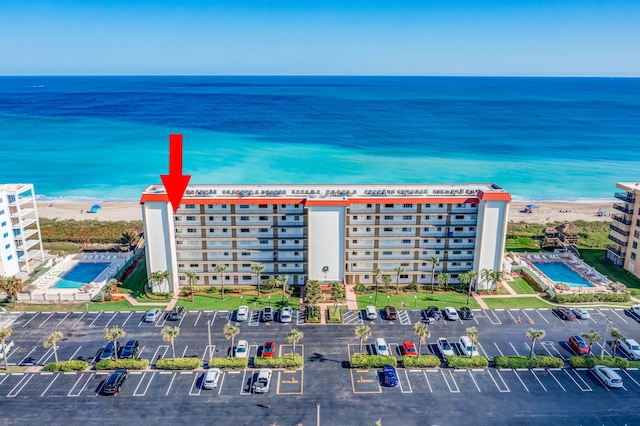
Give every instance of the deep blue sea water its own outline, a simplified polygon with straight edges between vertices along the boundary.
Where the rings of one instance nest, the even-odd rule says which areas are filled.
[[[37,195],[48,197],[109,200],[138,199],[142,190],[168,171],[168,141],[170,132],[184,134],[184,172],[192,175],[191,183],[384,183],[497,182],[519,199],[539,200],[612,198],[617,181],[640,181],[640,79],[566,78],[374,77],[0,77],[0,182],[35,183]]]

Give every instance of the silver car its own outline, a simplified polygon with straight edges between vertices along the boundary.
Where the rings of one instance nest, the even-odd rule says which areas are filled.
[[[283,323],[290,323],[292,318],[292,309],[289,307],[283,307],[280,312],[280,322]]]
[[[221,370],[218,368],[210,368],[205,374],[203,378],[202,387],[204,389],[212,389],[217,387],[219,379],[221,375]]]
[[[452,356],[456,355],[455,354],[453,348],[446,338],[438,338],[437,342],[437,346],[439,350],[443,357]]]
[[[145,322],[155,322],[161,315],[161,311],[159,308],[155,308],[148,311],[147,312],[144,319]]]
[[[623,383],[622,379],[612,368],[601,365],[597,365],[592,368],[592,371],[599,379],[603,381],[606,386],[612,388],[618,388],[623,387]]]

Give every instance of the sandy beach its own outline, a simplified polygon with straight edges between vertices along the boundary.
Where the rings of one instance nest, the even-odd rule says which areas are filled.
[[[508,220],[517,222],[542,223],[584,220],[589,221],[607,221],[611,220],[610,216],[597,216],[597,211],[605,210],[610,214],[612,210],[612,203],[602,202],[579,203],[575,202],[512,202]],[[97,213],[90,214],[86,212],[91,207],[90,203],[79,203],[56,202],[52,203],[38,203],[38,213],[41,218],[87,220],[110,221],[117,221],[124,220],[128,221],[141,220],[141,208],[137,202],[109,202],[101,203],[102,209]],[[523,213],[527,204],[535,204],[539,208],[534,208],[531,213]]]

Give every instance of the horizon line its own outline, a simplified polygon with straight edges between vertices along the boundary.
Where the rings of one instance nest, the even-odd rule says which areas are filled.
[[[19,78],[42,77],[304,77],[315,78],[319,77],[336,78],[368,78],[372,77],[379,78],[542,78],[591,78],[614,79],[639,79],[640,75],[532,75],[513,75],[509,74],[501,75],[466,75],[462,74],[440,75],[393,75],[371,74],[352,75],[334,74],[38,74],[28,75],[9,74],[7,75],[0,75],[0,78]]]

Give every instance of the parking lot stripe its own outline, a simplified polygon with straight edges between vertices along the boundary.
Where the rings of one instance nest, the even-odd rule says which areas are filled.
[[[82,314],[71,327],[72,328],[74,328],[83,318],[87,313],[88,312],[82,312]]]
[[[145,391],[140,394],[138,394],[138,390],[140,386],[144,381],[148,372],[147,372],[143,372],[142,376],[135,390],[134,391],[133,396],[144,396],[149,388],[150,385],[155,376],[154,372],[149,372],[151,376],[144,390]],[[131,374],[134,372],[130,373]]]
[[[491,374],[491,369],[486,369],[487,372],[496,386],[500,393],[501,392],[510,392],[510,390],[503,378],[501,376],[499,372],[500,371],[495,370],[496,373],[498,377],[502,383],[505,389],[501,388],[498,384],[496,380],[494,378],[492,372]]]
[[[73,353],[69,359],[69,360],[73,360],[73,359],[80,350],[82,346],[79,346],[77,350]]]
[[[569,371],[569,369],[563,369],[563,370],[567,375],[576,385],[580,390],[584,392],[590,391],[594,390],[576,373],[578,372],[575,373],[579,380],[583,382],[586,387],[586,389],[581,386],[572,376]]]
[[[610,352],[605,348],[604,351],[605,354],[609,356],[611,356]],[[595,342],[595,344],[597,344],[600,348],[601,349],[603,348],[601,344],[599,342]],[[605,338],[606,340],[606,337]]]
[[[554,342],[541,342],[542,347],[547,351],[550,356],[556,356],[552,354],[547,347],[548,346],[550,346],[563,361],[566,361],[567,359],[565,356],[556,349],[554,344],[552,343]]]
[[[166,354],[169,349],[169,345],[159,345],[151,359],[151,363],[152,363],[156,360],[163,358]],[[160,352],[163,348],[164,350],[161,355]]]
[[[520,355],[512,343],[510,342],[509,344],[512,348],[515,353],[515,354],[519,356]]]
[[[443,371],[441,369],[442,376],[448,387],[450,392],[453,393],[459,393],[460,391],[454,378],[453,375],[452,371],[450,369],[446,371],[448,371],[450,378],[453,383],[454,387],[455,385],[455,390],[453,390]],[[462,370],[460,371],[464,371],[466,370]]]
[[[98,314],[89,325],[88,327],[92,327],[95,322],[100,316],[103,312],[99,311],[101,312],[98,312]]]
[[[11,398],[12,398],[16,397],[19,393],[33,377],[36,374],[27,374],[16,384],[6,396],[6,397]]]
[[[492,357],[489,357],[489,356],[481,345],[478,343],[477,345],[480,350],[488,360],[492,359]]]
[[[65,318],[61,318],[63,319],[59,321],[56,325],[56,327],[59,327],[62,323],[71,313],[72,312],[68,312],[64,317]]]
[[[49,389],[60,376],[60,374],[58,374],[52,379],[49,384],[44,390],[41,394],[40,397],[43,397]]]
[[[562,390],[566,392],[566,390],[558,380],[555,376],[551,370],[552,369],[547,369],[548,372],[551,376],[557,383],[562,389]],[[558,370],[560,370],[559,368]]]
[[[22,328],[25,328],[31,321],[37,317],[39,313],[37,313],[23,325],[22,324]]]
[[[115,312],[110,320],[106,323],[105,327],[108,327],[109,325],[118,314],[118,312]]]
[[[617,313],[615,309],[609,309],[610,311],[626,324],[628,324],[628,321],[622,317],[622,316]]]
[[[183,352],[182,357],[183,358],[185,357],[188,347],[188,345],[186,345]]]
[[[91,379],[92,377],[92,373],[87,373],[88,377],[84,384],[77,393],[72,394],[74,390],[83,379],[85,374],[86,373],[82,373],[78,379],[68,393],[67,396],[72,397],[76,397],[80,396],[83,391]],[[96,395],[99,394],[102,388],[103,384],[101,384],[100,388],[97,390]]]
[[[481,391],[475,379],[471,370],[467,370],[469,373],[469,375],[472,380],[478,391],[478,392],[482,392]]]
[[[516,318],[513,316],[512,311],[517,310],[519,309],[510,309],[508,310],[507,311],[507,312],[514,322],[517,322]]]
[[[518,373],[516,369],[513,370],[513,371],[515,375],[518,379],[527,392],[530,392],[528,388],[523,381]]]
[[[197,382],[200,375],[198,374],[196,374],[193,379],[192,384],[189,390],[189,396],[198,396],[201,394],[202,388],[198,386],[197,387]],[[194,387],[195,388],[198,390],[195,392],[193,392]]]
[[[633,378],[625,369],[620,370],[625,373],[636,385],[640,387],[640,383],[638,382],[634,379]]]
[[[521,311],[523,315],[527,317],[528,321],[527,322],[531,324],[535,323],[534,322],[532,318],[530,317],[526,311],[529,310],[534,310],[531,308],[527,308],[529,309],[522,309]]]
[[[126,319],[125,320],[121,325],[123,328],[131,317],[132,317],[133,313],[134,312],[130,312]]]
[[[178,324],[178,326],[179,328],[187,315],[189,311],[184,310],[183,315],[182,315]]]
[[[503,355],[504,357],[504,353],[501,351],[496,342],[493,342],[494,345],[502,357]]]
[[[254,370],[244,370],[243,375],[242,384],[240,392],[240,395],[251,395],[253,385],[254,375]],[[244,387],[247,380],[246,377],[247,372],[248,373],[250,374],[250,380],[249,385],[248,392],[246,392]]]
[[[219,385],[218,388],[218,396],[219,394],[220,396],[223,385],[225,376],[226,376],[225,372],[222,372]]]
[[[536,310],[535,312],[548,324],[549,324],[549,321],[541,314],[540,310]]]
[[[535,371],[538,369],[533,369],[531,370],[530,371],[532,375],[533,375],[540,385],[545,391],[546,393],[547,389],[542,383],[535,373]]]
[[[401,370],[403,371],[407,382],[408,388],[406,391],[402,385],[402,380],[400,380],[400,376],[398,373],[398,380],[401,392],[402,393],[412,393],[412,389],[408,376],[406,368]]]
[[[168,396],[171,389],[173,383],[177,374],[178,373],[173,373],[173,376],[170,382],[167,390],[165,394],[165,396]],[[163,374],[162,372],[161,374]]]
[[[423,370],[423,374],[427,383],[428,386],[431,393],[433,393],[433,390],[431,386],[430,382],[427,376],[427,371],[432,372],[436,372],[436,370]]]
[[[491,310],[483,310],[483,311],[489,320],[493,325],[501,325],[502,323],[495,313]],[[491,318],[491,315],[493,315],[494,319]],[[495,318],[495,322],[494,320]]]
[[[195,321],[193,326],[196,327],[202,313],[202,311],[200,311],[199,310],[198,315]]]
[[[52,355],[53,355],[52,348],[51,346],[45,353],[37,362],[37,364],[42,365],[44,365],[47,359]]]

